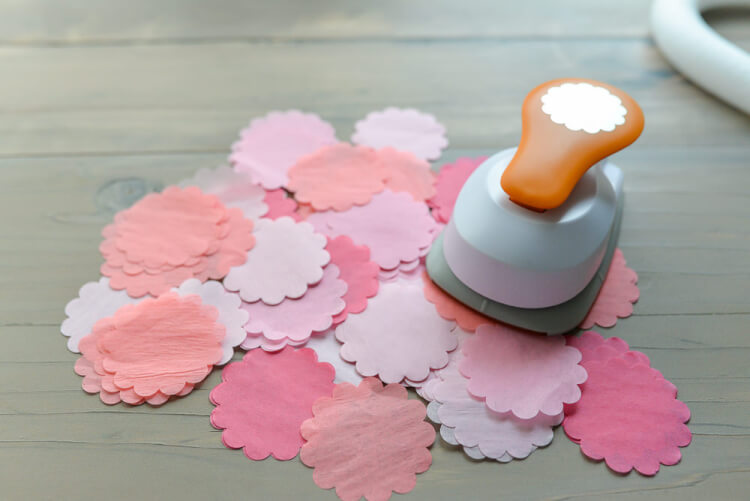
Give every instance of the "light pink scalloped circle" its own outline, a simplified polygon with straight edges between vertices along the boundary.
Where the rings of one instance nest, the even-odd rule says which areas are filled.
[[[307,290],[309,285],[319,282],[323,275],[323,267],[330,261],[330,255],[324,249],[327,243],[325,236],[315,233],[311,225],[304,222],[298,223],[286,216],[276,220],[262,219],[257,222],[255,231],[256,245],[248,254],[245,263],[231,269],[224,280],[224,286],[231,291],[237,291],[245,302],[254,302],[260,300],[271,305],[278,304],[286,298],[300,298]]]
[[[412,262],[420,257],[430,246],[433,240],[436,224],[429,214],[427,206],[423,203],[414,201],[408,193],[396,193],[386,190],[374,196],[369,204],[359,207],[354,207],[344,212],[328,211],[312,213],[306,221],[315,226],[316,230],[330,237],[345,235],[349,236],[355,244],[369,246],[371,253],[371,260],[377,262],[380,267],[387,270],[393,270],[404,262]]]
[[[287,172],[300,158],[311,153],[324,146],[338,143],[333,127],[316,115],[292,110],[284,112],[272,112],[265,116],[252,121],[249,126],[241,131],[240,138],[232,147],[233,152],[230,156],[230,161],[236,170],[250,174],[251,178],[266,189],[271,190],[284,187],[288,182]]]
[[[552,441],[553,435],[552,427],[561,423],[563,417],[562,412],[555,416],[540,415],[530,420],[522,420],[510,413],[502,414],[493,411],[486,406],[484,401],[470,395],[467,390],[468,380],[460,373],[456,364],[450,365],[440,371],[439,380],[432,389],[435,400],[441,403],[438,415],[441,423],[454,429],[453,434],[460,444],[467,447],[477,447],[486,458],[498,459],[507,454],[515,458],[525,458],[538,447],[546,446]]]
[[[349,315],[347,321],[336,327],[336,338],[342,342],[341,355],[343,359],[356,363],[357,371],[364,376],[378,375],[386,384],[400,382],[405,378],[415,381],[422,381],[428,377],[430,370],[444,367],[449,361],[448,353],[457,347],[457,338],[452,331],[455,324],[439,317],[432,306],[424,298],[419,285],[402,282],[383,283],[377,295],[369,301],[368,308],[361,313]]]
[[[306,341],[315,332],[322,332],[331,327],[333,316],[341,312],[345,306],[343,297],[347,290],[347,284],[339,278],[339,268],[333,264],[329,264],[324,270],[323,277],[319,283],[308,288],[307,292],[301,297],[297,299],[285,299],[276,305],[270,306],[260,301],[253,303],[243,303],[241,308],[249,314],[249,320],[245,326],[246,331],[252,335],[262,334],[265,339],[273,342],[277,342],[286,339],[296,342]]]
[[[432,115],[413,109],[402,109],[391,107],[381,111],[371,112],[366,117],[355,124],[355,132],[352,136],[352,142],[377,148],[391,147],[412,153],[418,157],[427,160],[434,160],[440,157],[441,152],[448,144],[445,127]]]
[[[463,358],[459,366],[461,373],[469,379],[468,390],[474,397],[485,398],[488,408],[500,413],[510,412],[522,419],[534,418],[539,412],[553,417],[563,411],[563,404],[577,402],[581,393],[578,385],[586,381],[586,370],[578,364],[582,356],[577,349],[567,346],[562,336],[545,336],[498,324],[478,326],[475,335],[465,341],[463,345]]]

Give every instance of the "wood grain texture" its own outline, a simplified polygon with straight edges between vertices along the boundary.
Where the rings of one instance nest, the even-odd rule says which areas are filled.
[[[488,153],[518,141],[520,101],[531,86],[548,78],[572,75],[603,79],[632,93],[643,106],[648,121],[643,139],[616,158],[626,174],[626,206],[620,243],[630,266],[640,274],[641,297],[633,316],[602,333],[620,336],[650,357],[654,365],[679,387],[680,397],[691,407],[694,439],[678,466],[665,468],[654,478],[616,475],[587,458],[558,430],[551,447],[508,465],[472,462],[444,443],[433,447],[434,466],[420,477],[409,499],[745,499],[750,475],[750,118],[716,101],[672,72],[647,38],[647,2],[504,2],[394,1],[371,3],[330,0],[314,2],[197,2],[1,0],[0,13],[0,341],[0,499],[280,499],[334,499],[334,494],[314,487],[310,471],[297,460],[250,462],[240,452],[226,450],[208,421],[208,392],[220,379],[216,372],[190,396],[159,407],[108,407],[83,392],[59,328],[65,304],[84,282],[98,279],[100,230],[114,213],[142,195],[224,161],[239,128],[251,118],[272,109],[296,107],[318,112],[335,125],[340,138],[349,138],[353,123],[369,111],[389,105],[415,106],[436,114],[448,127],[451,146],[442,160]],[[750,28],[732,17],[708,17],[732,40],[750,40]]]

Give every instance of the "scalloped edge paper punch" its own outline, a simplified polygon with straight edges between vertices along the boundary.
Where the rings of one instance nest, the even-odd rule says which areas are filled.
[[[639,105],[625,92],[607,84],[591,80],[567,78],[547,82],[535,88],[527,96],[522,107],[522,136],[519,146],[501,151],[488,159],[474,171],[461,189],[450,221],[427,257],[427,270],[434,282],[449,294],[470,307],[500,321],[534,331],[555,334],[566,332],[578,326],[588,312],[604,281],[618,238],[623,204],[623,173],[607,157],[635,142],[643,130],[644,118]]]

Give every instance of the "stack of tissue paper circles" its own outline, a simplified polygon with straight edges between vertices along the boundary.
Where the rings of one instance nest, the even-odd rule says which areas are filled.
[[[252,121],[233,145],[227,166],[202,169],[191,178],[145,197],[121,212],[102,231],[100,280],[85,284],[66,308],[62,331],[72,352],[81,354],[74,366],[86,393],[97,394],[104,404],[159,406],[189,395],[213,370],[222,370],[222,382],[210,391],[211,425],[220,430],[225,447],[242,450],[250,460],[296,458],[313,469],[313,482],[347,500],[379,500],[413,489],[417,474],[428,470],[436,435],[472,458],[504,463],[524,458],[550,443],[557,425],[591,459],[602,460],[615,472],[654,475],[662,465],[676,465],[690,439],[688,406],[676,399],[677,390],[644,356],[617,337],[605,338],[589,328],[610,326],[631,314],[638,297],[637,276],[618,249],[600,294],[577,334],[547,337],[502,324],[471,310],[447,295],[428,278],[423,263],[433,241],[449,219],[461,186],[485,158],[460,158],[446,165],[434,164],[448,144],[444,127],[433,116],[411,109],[387,108],[358,121],[350,143],[339,141],[332,126],[316,115],[296,111],[274,112]],[[413,390],[428,404],[407,396]]]

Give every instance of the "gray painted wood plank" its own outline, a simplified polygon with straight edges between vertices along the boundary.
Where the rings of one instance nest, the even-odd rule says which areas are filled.
[[[542,42],[395,45],[372,43],[340,45],[304,44],[253,45],[230,43],[213,46],[174,46],[23,49],[0,49],[0,138],[0,156],[11,157],[80,154],[159,152],[225,152],[249,119],[273,109],[301,107],[316,111],[334,124],[343,140],[349,138],[354,122],[370,111],[392,105],[417,107],[433,113],[447,125],[453,147],[493,149],[517,142],[520,133],[519,106],[528,89],[547,79],[573,74],[600,79],[628,90],[643,106],[648,122],[640,146],[746,146],[750,128],[750,118],[720,103],[673,73],[650,44],[642,41],[605,41],[595,44],[580,41]]]
[[[198,0],[164,1],[134,0],[124,3],[78,0],[59,2],[47,0],[29,0],[22,2],[5,0],[0,3],[0,40],[17,44],[47,42],[74,44],[132,41],[198,41],[230,39],[319,39],[332,40],[372,38],[406,39],[546,37],[644,37],[649,1],[640,0],[619,4],[582,0],[562,3],[554,0],[538,0],[534,2],[499,2],[492,0],[469,0],[458,2],[447,0],[387,0],[376,2],[354,2],[346,0],[318,0],[311,2],[276,0],[272,2],[238,2],[231,0],[202,1]]]

